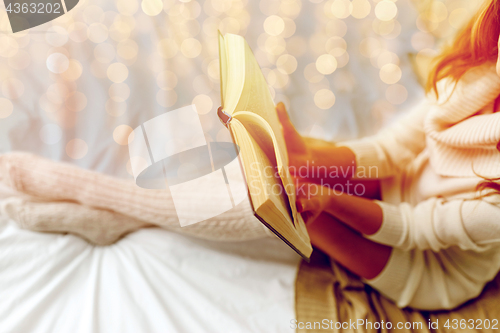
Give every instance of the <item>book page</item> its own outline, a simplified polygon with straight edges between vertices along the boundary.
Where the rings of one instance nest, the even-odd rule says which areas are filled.
[[[230,129],[234,142],[240,146],[240,159],[246,177],[252,203],[256,217],[279,237],[306,259],[310,256],[312,249],[306,228],[301,216],[297,212],[295,203],[296,199],[295,187],[288,169],[288,157],[285,143],[275,106],[266,81],[249,46],[242,36],[228,34],[219,36],[220,68],[222,110],[233,117],[227,125]],[[273,194],[272,187],[281,189],[279,193]],[[271,175],[267,175],[267,170],[271,171]]]
[[[246,128],[236,117],[231,122],[231,132],[235,142],[241,149],[241,159],[249,191],[251,194],[251,198],[255,211],[258,211],[261,206],[265,204],[267,200],[271,200],[281,214],[281,220],[288,220],[293,221],[288,208],[289,204],[286,196],[282,195],[281,189],[283,186],[281,178],[276,176],[275,167],[275,162],[271,161],[249,133]]]
[[[312,250],[306,227],[299,213],[298,216],[298,223],[292,223],[292,218],[290,213],[288,197],[282,193],[283,185],[280,176],[276,175],[275,163],[269,160],[266,153],[263,151],[252,135],[247,131],[248,123],[244,126],[239,120],[238,112],[236,112],[230,124],[230,129],[235,143],[241,147],[240,160],[242,164],[249,191],[251,193],[250,198],[257,218],[286,243],[305,258],[309,258]],[[249,112],[245,112],[251,115],[257,116]],[[262,127],[258,128],[262,131]]]
[[[245,56],[245,80],[239,101],[234,112],[241,111],[247,111],[255,113],[265,120],[269,126],[266,130],[270,129],[273,132],[268,134],[275,138],[274,146],[270,146],[265,138],[255,133],[254,137],[268,156],[276,155],[280,157],[276,159],[279,173],[288,197],[294,222],[297,223],[297,210],[295,204],[296,200],[295,187],[292,178],[288,169],[288,155],[285,140],[281,129],[281,125],[269,88],[260,68],[247,42],[241,36],[237,36],[240,40],[238,46],[244,48]],[[253,122],[254,128],[246,128],[250,131],[255,130],[255,126],[262,126],[257,122]],[[231,62],[234,57],[230,56],[227,61]],[[229,63],[231,70],[234,68]],[[241,39],[243,42],[243,47],[241,44]]]
[[[220,73],[221,101],[221,105],[224,110],[224,102],[226,98],[226,93],[227,71],[227,62],[226,45],[224,39],[222,35],[219,30],[218,35],[219,41],[218,46],[219,44],[219,61]]]

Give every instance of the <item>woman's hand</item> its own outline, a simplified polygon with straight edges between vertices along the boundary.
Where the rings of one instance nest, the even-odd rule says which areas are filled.
[[[331,193],[329,188],[314,183],[308,182],[302,179],[297,178],[295,179],[297,186],[297,211],[301,213],[306,224],[309,224],[316,220],[322,212],[326,211],[329,206]]]
[[[334,143],[326,141],[301,136],[290,121],[284,104],[280,102],[276,108],[282,127],[288,153],[290,174],[313,181],[328,178],[331,174],[328,170],[335,168],[339,174],[346,178],[351,178],[355,171],[355,155],[348,147],[336,147]],[[332,184],[338,181],[338,179],[330,179],[325,181]]]
[[[373,201],[373,200],[337,191],[328,186],[324,186],[309,182],[299,178],[295,179],[297,186],[297,211],[301,214],[307,226],[313,223],[322,213],[326,213],[336,218],[358,232],[368,235],[372,235],[378,231],[383,221],[383,216],[381,207]]]
[[[308,144],[305,138],[300,135],[290,120],[284,104],[281,101],[276,107],[277,113],[282,126],[284,138],[286,143],[289,161],[289,166],[297,169],[302,166],[307,166],[314,158],[312,149]]]

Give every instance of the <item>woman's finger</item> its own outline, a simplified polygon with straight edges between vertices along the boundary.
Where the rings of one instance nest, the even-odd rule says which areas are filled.
[[[313,212],[322,210],[322,206],[320,201],[318,197],[314,197],[306,198],[308,197],[305,197],[297,199],[297,211],[300,213],[308,211],[313,211]]]
[[[277,112],[281,125],[282,125],[284,134],[287,141],[287,144],[295,149],[297,148],[302,150],[306,148],[302,137],[297,131],[295,127],[291,122],[287,113],[285,105],[281,102],[279,102],[276,107]]]
[[[289,118],[288,114],[285,107],[284,103],[280,102],[276,105],[276,109],[278,116],[279,120],[283,127],[287,129],[291,129],[295,130],[295,129]]]

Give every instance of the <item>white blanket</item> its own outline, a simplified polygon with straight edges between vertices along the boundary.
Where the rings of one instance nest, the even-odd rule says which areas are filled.
[[[77,236],[39,233],[22,230],[12,221],[0,217],[0,331],[12,333],[63,332],[95,333],[180,332],[192,333],[227,332],[292,332],[290,322],[294,317],[294,283],[299,257],[278,239],[270,239],[233,243],[216,243],[183,236],[158,228],[143,229],[126,237],[114,245],[105,247],[93,246]]]

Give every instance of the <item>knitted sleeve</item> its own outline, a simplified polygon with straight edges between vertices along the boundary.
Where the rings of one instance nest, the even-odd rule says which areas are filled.
[[[79,168],[71,164],[52,161],[33,154],[18,152],[0,154],[0,184],[26,198],[7,200],[0,205],[0,211],[17,222],[24,228],[36,231],[61,232],[70,232],[81,236],[96,244],[110,244],[126,233],[149,225],[153,225],[200,238],[223,241],[239,241],[276,236],[254,217],[252,208],[246,200],[235,207],[219,215],[199,223],[184,227],[180,226],[171,194],[169,190],[153,190],[140,188],[131,180],[119,179],[95,172]]]
[[[379,201],[374,201],[383,209],[383,222],[379,230],[374,234],[365,237],[374,241],[404,250],[416,248],[423,250],[428,249],[438,251],[455,245],[464,250],[480,251],[492,243],[500,243],[500,196],[495,196],[474,200],[466,200],[462,199],[450,200],[435,197],[424,201],[413,207],[406,203],[394,205]]]
[[[341,146],[345,146],[351,149],[354,153],[356,157],[356,178],[384,178],[392,176],[399,172],[425,148],[425,137],[423,125],[425,116],[430,108],[430,102],[424,100],[416,106],[407,114],[392,125],[382,130],[376,135],[356,140],[341,142],[336,145]]]

